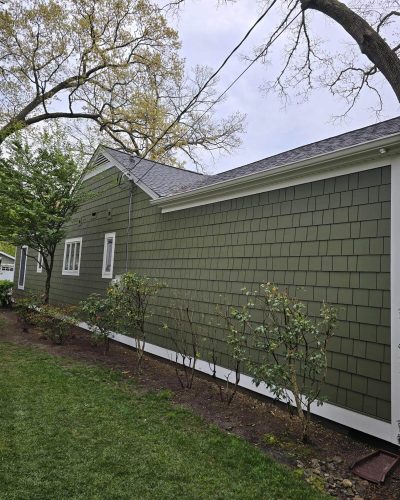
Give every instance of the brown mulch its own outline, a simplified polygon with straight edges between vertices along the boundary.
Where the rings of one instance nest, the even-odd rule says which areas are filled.
[[[0,321],[0,340],[22,345],[36,346],[52,354],[97,364],[123,372],[125,376],[134,376],[142,390],[166,390],[171,391],[173,402],[190,409],[195,413],[224,430],[242,437],[252,443],[274,459],[291,467],[304,469],[305,477],[318,477],[332,486],[326,490],[337,498],[351,498],[369,500],[400,500],[400,467],[388,477],[383,485],[376,485],[361,480],[352,474],[350,467],[357,459],[379,448],[385,448],[396,453],[396,448],[322,419],[313,419],[311,437],[313,442],[305,446],[298,441],[299,427],[297,418],[290,416],[285,406],[266,398],[257,397],[245,391],[239,391],[230,406],[221,401],[218,387],[209,376],[196,375],[192,389],[183,389],[178,380],[173,364],[159,358],[146,356],[141,374],[136,373],[137,357],[135,351],[115,342],[111,343],[109,354],[104,355],[102,346],[92,345],[90,336],[87,332],[77,328],[63,346],[54,345],[37,330],[32,328],[27,332],[23,332],[15,312],[2,309],[0,313],[0,319],[5,321],[5,326]],[[341,485],[344,479],[352,480],[353,488],[347,488]]]

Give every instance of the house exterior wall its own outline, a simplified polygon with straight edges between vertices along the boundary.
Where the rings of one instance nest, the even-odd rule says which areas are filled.
[[[128,244],[128,269],[159,278],[169,286],[161,292],[154,309],[149,341],[162,347],[173,349],[173,344],[161,326],[168,319],[174,296],[189,295],[199,315],[206,335],[215,335],[222,366],[230,365],[222,332],[206,327],[216,316],[215,306],[237,305],[242,297],[240,289],[270,280],[287,289],[289,293],[307,302],[310,314],[317,315],[322,301],[337,305],[339,313],[339,328],[329,347],[329,371],[324,392],[331,403],[386,421],[390,421],[390,166],[175,212],[161,214],[159,208],[151,205],[148,196],[135,186],[132,190],[131,225],[128,229],[130,188],[126,182],[118,183],[119,176],[117,169],[110,169],[86,181],[87,189],[98,194],[83,206],[68,228],[68,237],[83,236],[80,277],[61,275],[64,245],[60,245],[57,252],[51,294],[51,301],[74,304],[92,292],[103,293],[110,281],[101,277],[104,236],[105,232],[116,232],[114,275],[124,273],[126,266],[126,252]],[[25,290],[34,290],[43,284],[44,274],[36,273],[36,262],[28,259]]]
[[[5,255],[0,253],[0,256],[2,265],[14,265],[15,261],[16,260]]]

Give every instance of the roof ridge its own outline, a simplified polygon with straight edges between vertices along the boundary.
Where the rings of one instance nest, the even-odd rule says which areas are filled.
[[[298,146],[290,149],[281,151],[278,153],[254,161],[234,168],[223,171],[213,175],[210,177],[215,177],[219,176],[228,172],[233,172],[246,167],[256,164],[265,160],[269,160],[278,156],[292,152],[301,149],[335,139],[354,133],[367,129],[382,125],[383,124],[400,119],[400,114],[399,116],[370,125],[365,126],[358,129],[353,129],[347,132],[345,132],[332,136],[327,137],[323,139]]]

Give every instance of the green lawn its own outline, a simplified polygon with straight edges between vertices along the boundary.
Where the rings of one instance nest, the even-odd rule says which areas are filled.
[[[172,405],[166,394],[139,394],[133,383],[110,371],[50,356],[40,351],[0,342],[0,499],[7,499],[201,499],[312,499],[321,498],[287,470],[277,465],[248,443],[208,425],[189,412]]]

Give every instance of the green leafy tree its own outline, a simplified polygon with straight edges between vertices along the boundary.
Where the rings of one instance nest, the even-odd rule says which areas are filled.
[[[10,255],[15,256],[16,250],[15,246],[11,244],[4,242],[0,242],[0,251],[2,251]]]
[[[92,125],[91,129],[101,133],[103,143],[108,141],[141,156],[147,153],[160,135],[169,128],[168,132],[151,152],[149,158],[172,160],[178,150],[183,151],[191,158],[196,158],[195,149],[200,148],[212,151],[216,149],[229,150],[240,143],[239,136],[243,129],[243,116],[236,114],[221,121],[215,119],[209,104],[216,101],[216,79],[192,102],[209,75],[206,68],[198,68],[190,75],[185,74],[184,61],[177,55],[180,45],[177,32],[169,27],[161,8],[147,0],[66,0],[62,2],[51,0],[9,0],[0,5],[0,144],[16,131],[59,119]]]
[[[82,199],[81,183],[85,172],[77,163],[59,137],[50,136],[44,132],[39,148],[19,141],[13,141],[8,150],[0,159],[0,205],[2,209],[0,221],[0,238],[17,246],[26,245],[37,253],[31,252],[27,255],[37,261],[40,253],[42,266],[46,274],[43,302],[48,304],[56,247],[65,236],[65,225],[76,211]]]

